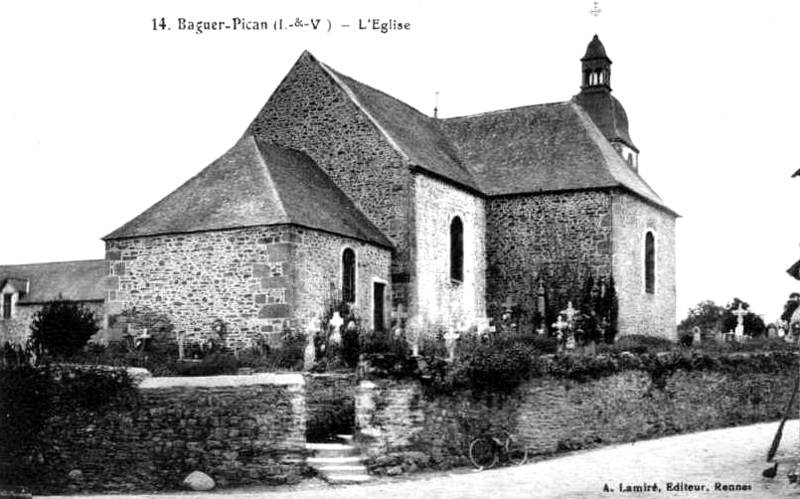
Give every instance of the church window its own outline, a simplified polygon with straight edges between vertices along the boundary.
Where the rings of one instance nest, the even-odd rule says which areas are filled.
[[[450,278],[455,281],[459,282],[463,281],[463,223],[459,217],[454,217],[450,226]]]
[[[356,292],[356,258],[354,250],[346,248],[342,255],[342,298],[344,302],[351,303],[355,302]]]
[[[3,293],[3,312],[2,319],[10,319],[12,310],[12,301],[13,293]]]
[[[650,231],[648,231],[645,236],[645,250],[644,255],[645,259],[644,263],[645,269],[645,292],[652,294],[655,292],[655,239],[654,234]]]

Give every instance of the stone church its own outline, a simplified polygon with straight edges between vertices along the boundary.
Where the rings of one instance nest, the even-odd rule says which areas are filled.
[[[613,283],[618,304],[618,332],[675,337],[675,222],[677,216],[639,175],[639,151],[629,134],[627,114],[611,90],[611,61],[596,35],[581,60],[581,91],[570,100],[445,119],[428,116],[397,99],[341,73],[304,51],[236,144],[205,169],[142,214],[105,237],[108,274],[105,278],[107,314],[114,315],[129,307],[146,307],[168,314],[188,336],[205,334],[216,320],[225,321],[232,341],[244,343],[262,335],[275,338],[286,324],[303,329],[316,327],[331,298],[348,302],[367,330],[385,330],[401,309],[420,326],[468,327],[512,304],[523,317],[535,312],[543,293],[551,310],[565,307],[565,300],[579,301],[586,281]]]

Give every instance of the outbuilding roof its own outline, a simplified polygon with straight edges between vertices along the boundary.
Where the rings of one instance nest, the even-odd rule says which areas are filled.
[[[104,285],[104,279],[109,273],[108,261],[102,260],[86,260],[80,261],[58,262],[0,266],[0,288],[10,281],[18,291],[22,292],[18,303],[22,304],[33,303],[43,303],[60,299],[71,301],[97,301],[104,300],[106,293]],[[25,286],[20,285],[25,282]]]
[[[285,224],[292,224],[325,231],[373,243],[385,247],[392,247],[391,243],[315,163],[309,156],[302,152],[281,147],[256,138],[249,134],[244,136],[229,150],[194,177],[140,215],[103,239],[107,240],[146,236]]]

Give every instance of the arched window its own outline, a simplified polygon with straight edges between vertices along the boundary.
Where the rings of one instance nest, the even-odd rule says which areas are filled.
[[[356,298],[356,258],[354,250],[347,248],[343,251],[342,258],[342,299],[344,302],[351,303],[355,302]]]
[[[645,284],[645,292],[652,294],[655,292],[655,237],[652,232],[648,231],[645,236],[644,260]]]
[[[450,227],[450,279],[460,282],[463,281],[463,224],[460,218],[456,216],[452,221]]]

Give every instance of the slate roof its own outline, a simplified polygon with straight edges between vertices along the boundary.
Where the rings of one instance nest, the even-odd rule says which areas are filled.
[[[293,224],[346,236],[388,247],[393,245],[314,162],[306,153],[284,148],[245,134],[233,147],[194,177],[140,215],[102,239],[113,239],[284,224]]]
[[[787,268],[787,273],[793,277],[798,280],[800,280],[800,260],[799,260],[793,264],[788,270]]]
[[[453,146],[442,133],[437,123],[437,119],[428,116],[405,103],[383,92],[355,80],[334,70],[323,63],[317,61],[324,70],[328,72],[357,106],[361,108],[407,159],[411,165],[416,166],[472,189],[477,189],[477,185],[469,170],[463,167]],[[308,54],[315,61],[317,60]]]
[[[29,286],[29,292],[21,297],[18,304],[41,303],[56,300],[60,295],[62,299],[70,301],[95,301],[104,300],[106,296],[104,284],[104,278],[109,274],[108,263],[104,260],[77,261],[0,266],[0,288],[10,279],[16,288],[22,282],[26,281]]]
[[[442,129],[457,147],[463,162],[472,172],[484,192],[491,196],[621,187],[633,192],[653,203],[668,210],[663,201],[637,173],[628,166],[581,107],[571,101],[525,107],[442,120]]]
[[[595,34],[590,42],[587,46],[587,50],[585,54],[581,60],[583,61],[593,59],[603,58],[607,59],[611,62],[606,53],[604,46],[600,40],[597,34]]]

